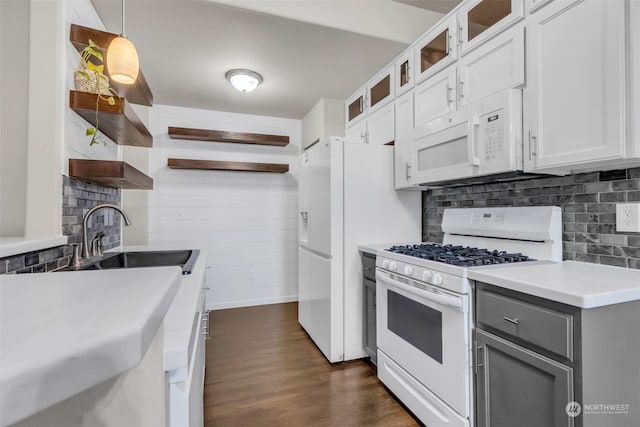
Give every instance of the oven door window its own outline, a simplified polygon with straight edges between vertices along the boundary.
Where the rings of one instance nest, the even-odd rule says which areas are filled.
[[[390,290],[387,290],[387,326],[389,330],[442,365],[442,314],[441,312]]]

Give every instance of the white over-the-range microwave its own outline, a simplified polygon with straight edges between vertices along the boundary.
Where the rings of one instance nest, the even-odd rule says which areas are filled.
[[[413,153],[413,168],[411,180],[415,186],[430,186],[479,181],[488,176],[497,179],[514,177],[523,173],[522,90],[509,89],[494,94],[427,123],[418,126],[412,131]]]

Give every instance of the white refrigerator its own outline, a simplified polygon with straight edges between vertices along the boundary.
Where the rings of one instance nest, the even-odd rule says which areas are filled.
[[[363,297],[362,266],[358,249],[359,244],[410,242],[421,242],[421,191],[394,191],[393,146],[348,142],[345,138],[332,137],[308,147],[300,158],[299,182],[299,322],[331,363],[366,357],[363,345]]]

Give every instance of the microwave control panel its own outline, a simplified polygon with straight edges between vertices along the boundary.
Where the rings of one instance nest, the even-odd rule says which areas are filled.
[[[505,152],[504,147],[505,141],[504,128],[505,124],[504,115],[504,111],[501,109],[483,116],[480,123],[480,136],[484,143],[484,161],[488,163],[499,160],[504,159]]]

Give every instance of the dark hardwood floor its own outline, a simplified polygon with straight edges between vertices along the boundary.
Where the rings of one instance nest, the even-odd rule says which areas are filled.
[[[213,311],[210,315],[211,340],[207,342],[207,350],[204,402],[205,426],[225,427],[238,426],[415,426],[419,425],[387,391],[378,380],[373,366],[362,360],[334,365],[330,365],[297,322],[297,302],[253,307]]]

